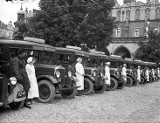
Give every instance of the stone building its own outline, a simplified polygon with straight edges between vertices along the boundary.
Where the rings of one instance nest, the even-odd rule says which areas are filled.
[[[118,23],[118,24],[117,28],[113,30],[113,39],[111,43],[107,46],[108,51],[109,49],[110,54],[119,55],[120,55],[123,57],[133,58],[136,51],[138,50],[139,46],[139,42],[145,42],[147,41],[148,33],[149,30],[154,30],[158,32],[159,32],[160,24],[160,4],[158,0],[146,0],[146,3],[135,1],[137,0],[124,0],[122,6],[119,5],[117,1],[116,4],[113,8],[112,11],[112,16],[115,17]]]
[[[4,24],[1,20],[0,23],[0,38],[11,39],[13,38],[13,35],[14,27],[12,23],[12,21],[8,21],[10,22],[8,24]]]

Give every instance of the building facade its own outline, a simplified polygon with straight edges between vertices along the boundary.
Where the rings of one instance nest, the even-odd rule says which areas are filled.
[[[0,38],[3,39],[1,38],[6,39],[12,39],[13,37],[14,27],[12,23],[12,21],[8,21],[10,22],[8,24],[4,24],[1,20],[0,23]]]
[[[112,11],[112,16],[115,17],[118,24],[117,28],[113,30],[113,39],[111,43],[107,46],[108,51],[109,49],[110,54],[119,55],[120,55],[123,57],[133,58],[136,51],[138,50],[139,46],[139,42],[145,42],[147,41],[148,33],[149,30],[153,30],[159,32],[160,28],[160,4],[158,0],[146,0],[146,3],[140,2],[136,2],[136,0],[124,0],[123,3],[125,3],[121,6],[120,6],[117,1],[116,4],[113,8]]]

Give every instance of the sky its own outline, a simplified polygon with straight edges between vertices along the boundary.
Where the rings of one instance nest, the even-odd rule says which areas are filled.
[[[9,21],[12,21],[14,23],[17,19],[17,12],[20,10],[21,6],[21,0],[12,0],[15,2],[7,2],[4,0],[0,0],[0,19],[3,23],[8,24]],[[40,0],[24,0],[23,6],[23,10],[25,10],[27,6],[28,10],[33,10],[33,8],[35,9],[39,9],[39,8],[38,4]],[[124,4],[123,3],[123,0],[117,0],[120,5]],[[146,2],[146,0],[138,0],[136,1]]]

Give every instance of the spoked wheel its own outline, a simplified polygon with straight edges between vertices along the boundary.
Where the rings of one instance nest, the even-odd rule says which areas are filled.
[[[19,102],[13,102],[8,105],[12,108],[12,109],[17,110],[22,107],[23,107],[25,101],[21,101]]]
[[[113,91],[118,87],[118,83],[116,79],[112,77],[111,78],[110,85],[108,85],[106,86],[106,90]]]
[[[63,97],[67,99],[69,99],[74,98],[77,92],[76,83],[73,83],[73,87],[75,87],[75,88],[67,90],[64,90],[60,91],[60,92],[62,96]],[[63,87],[66,88],[70,88],[67,86]]]
[[[93,84],[90,79],[86,78],[84,78],[84,90],[79,91],[80,93],[86,95],[90,94],[93,90]]]
[[[106,89],[106,85],[104,80],[102,80],[103,82],[97,86],[95,84],[94,88],[94,92],[97,93],[103,93]]]
[[[39,87],[39,96],[38,101],[44,103],[48,103],[52,101],[55,97],[55,87],[54,86],[50,81],[46,80],[42,80],[38,83]]]
[[[127,76],[127,81],[125,85],[127,87],[131,87],[133,84],[133,79],[129,76]]]

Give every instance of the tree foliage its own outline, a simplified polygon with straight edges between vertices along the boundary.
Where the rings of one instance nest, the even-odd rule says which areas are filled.
[[[149,34],[148,42],[141,44],[141,45],[137,52],[136,53],[135,58],[140,59],[144,61],[147,61],[159,63],[160,61],[160,33],[154,32],[155,31],[150,31]]]
[[[93,48],[97,47],[97,49],[102,50],[108,44],[111,39],[112,33],[113,28],[116,26],[114,18],[110,16],[110,14],[111,10],[115,3],[115,1],[113,0],[40,0],[39,7],[40,5],[41,10],[34,16],[30,19],[29,27],[29,31],[28,35],[45,39],[48,43],[54,46],[61,46],[72,45],[81,46],[81,44],[86,44],[88,48]]]

